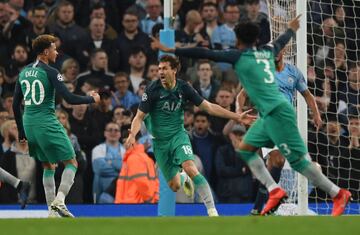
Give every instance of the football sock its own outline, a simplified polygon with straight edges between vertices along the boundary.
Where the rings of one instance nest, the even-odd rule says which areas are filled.
[[[315,165],[314,163],[311,163],[301,172],[300,173],[309,179],[311,183],[315,186],[320,188],[321,189],[326,192],[333,198],[337,195],[340,189],[338,186],[333,183],[324,175],[322,173]]]
[[[257,194],[256,199],[254,203],[254,208],[252,209],[255,209],[260,212],[263,208],[263,207],[266,202],[268,198],[268,193],[266,188],[261,184],[260,183],[259,188]],[[281,173],[282,168],[274,167],[271,168],[270,173],[275,182],[278,183],[280,179]]]
[[[54,178],[55,170],[48,169],[44,169],[43,174],[43,187],[44,187],[46,202],[49,207],[54,200],[55,198],[55,180]]]
[[[192,180],[193,180],[195,187],[196,191],[200,196],[204,203],[207,209],[215,208],[214,201],[209,184],[208,183],[204,176],[200,174],[196,174],[198,175],[194,176]]]
[[[20,182],[20,179],[17,178],[12,175],[6,171],[2,168],[0,166],[0,181],[7,183],[11,185],[16,189]]]
[[[271,176],[265,165],[264,161],[261,158],[256,152],[244,151],[238,151],[238,153],[243,160],[247,163],[254,176],[264,185],[269,192],[273,190],[274,189],[279,187]]]
[[[67,164],[62,174],[61,181],[56,198],[60,200],[62,202],[66,201],[65,200],[66,195],[68,194],[74,182],[75,175],[78,168],[71,164]]]

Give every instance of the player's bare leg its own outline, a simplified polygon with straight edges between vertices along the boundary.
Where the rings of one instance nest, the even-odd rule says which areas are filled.
[[[52,210],[56,210],[62,217],[74,217],[70,211],[69,211],[65,205],[65,198],[69,192],[74,182],[74,180],[77,168],[77,163],[75,159],[75,158],[72,159],[67,161],[63,161],[65,168],[62,174],[60,186],[59,186],[57,194],[54,200],[51,204],[51,208]]]

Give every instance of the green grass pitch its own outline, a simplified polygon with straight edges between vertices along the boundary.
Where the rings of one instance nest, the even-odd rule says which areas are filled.
[[[228,234],[251,235],[255,234],[270,235],[295,235],[299,234],[304,235],[352,235],[360,234],[360,217],[356,216],[345,216],[336,218],[327,216],[291,217],[282,217],[278,216],[264,217],[220,217],[216,218],[200,217],[177,217],[167,218],[161,217],[107,218],[90,218],[60,219],[0,219],[0,234],[5,235],[50,235],[54,234],[65,235],[151,235],[199,235],[203,234],[210,235],[223,235]]]

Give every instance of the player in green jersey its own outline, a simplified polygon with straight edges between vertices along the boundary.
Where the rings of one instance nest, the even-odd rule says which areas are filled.
[[[261,214],[266,215],[274,212],[287,197],[286,192],[278,186],[267,170],[263,161],[256,152],[260,147],[272,147],[276,145],[289,162],[292,168],[307,177],[313,184],[329,194],[333,199],[334,203],[332,215],[336,216],[342,214],[347,204],[351,197],[351,193],[347,190],[341,189],[324,176],[309,159],[306,146],[301,137],[297,127],[294,109],[280,92],[275,81],[275,69],[274,58],[295,34],[300,25],[299,16],[289,22],[289,29],[272,43],[263,46],[257,47],[256,46],[260,30],[257,24],[250,22],[241,22],[234,28],[237,38],[237,49],[222,51],[213,51],[202,48],[180,49],[176,49],[168,48],[161,44],[158,40],[154,39],[152,46],[166,52],[171,52],[181,56],[187,56],[193,58],[207,58],[219,62],[225,62],[233,64],[239,79],[250,99],[260,113],[260,117],[250,128],[241,142],[234,143],[240,156],[248,165],[257,179],[266,187],[269,192],[269,198]]]
[[[218,216],[209,185],[205,178],[199,173],[194,163],[194,156],[189,138],[184,128],[184,108],[187,101],[190,101],[212,115],[228,118],[247,125],[252,123],[256,117],[250,115],[246,112],[238,114],[229,111],[217,105],[204,100],[188,83],[182,80],[176,79],[176,75],[179,68],[179,62],[174,56],[166,55],[160,58],[159,69],[159,75],[160,79],[151,83],[147,88],[143,96],[136,115],[132,123],[130,132],[125,144],[126,148],[132,146],[135,142],[135,137],[139,130],[144,119],[147,114],[150,116],[150,120],[152,131],[154,138],[153,142],[155,159],[170,187],[174,192],[178,191],[181,186],[189,185],[183,189],[189,189],[187,194],[192,195],[194,188],[193,183],[197,191],[204,202],[208,212],[209,216]],[[182,167],[186,174],[178,173]]]
[[[74,177],[77,169],[77,163],[72,145],[64,129],[55,116],[55,89],[69,104],[88,104],[100,101],[100,96],[95,92],[91,92],[89,96],[81,96],[75,95],[69,92],[63,83],[63,79],[60,73],[55,69],[49,66],[49,61],[54,63],[58,54],[55,44],[55,37],[48,35],[39,35],[33,42],[32,46],[37,58],[35,62],[28,65],[20,72],[16,85],[14,94],[13,107],[15,117],[19,133],[19,141],[23,142],[27,141],[29,146],[29,154],[42,162],[43,170],[43,182],[46,199],[49,209],[49,216],[73,217],[66,207],[64,201],[74,181]],[[56,164],[60,161],[64,162],[65,167],[62,176],[60,185],[56,194],[54,178]],[[24,100],[24,112],[22,116],[21,112],[21,104]]]

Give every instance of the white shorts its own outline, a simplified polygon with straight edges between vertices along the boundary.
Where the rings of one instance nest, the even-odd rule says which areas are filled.
[[[274,148],[269,148],[263,147],[261,148],[262,154],[264,159],[268,159],[269,157],[269,153],[270,153],[275,150],[279,150],[277,146],[272,147]],[[291,168],[287,160],[288,159],[285,159],[285,163],[283,169],[291,169]]]

